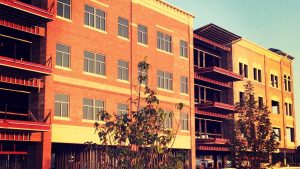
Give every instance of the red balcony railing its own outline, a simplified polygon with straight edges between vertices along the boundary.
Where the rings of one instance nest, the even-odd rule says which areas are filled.
[[[34,6],[30,4],[25,3],[18,0],[0,0],[0,4],[1,10],[5,11],[5,13],[8,13],[16,15],[24,15],[33,16],[41,21],[49,21],[53,20],[52,8],[50,8],[46,10],[39,7]],[[50,6],[52,6],[51,4]]]
[[[14,22],[15,21],[12,21],[5,19],[0,18],[0,26],[1,26],[13,29],[20,31],[26,32],[32,34],[44,37],[45,35],[45,28],[44,28],[37,26],[30,26]]]
[[[199,103],[195,102],[195,107],[200,109],[204,109],[214,111],[222,111],[226,110],[224,111],[234,112],[235,110],[235,106],[230,104],[222,103],[218,102],[206,101],[208,102],[203,102]]]
[[[223,138],[222,134],[208,133],[202,133],[196,132],[196,142],[202,144],[200,143],[207,144],[226,144],[229,140],[225,138]]]
[[[211,67],[205,67],[203,68],[199,67],[195,67],[195,72],[202,76],[208,77],[212,77],[210,78],[223,82],[230,82],[243,80],[243,77],[240,75],[233,72],[232,71],[221,68],[219,67],[213,66]]]

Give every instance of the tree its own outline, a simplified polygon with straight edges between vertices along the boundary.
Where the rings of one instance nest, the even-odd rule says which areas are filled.
[[[155,90],[150,89],[147,84],[148,78],[147,76],[150,65],[144,60],[138,64],[139,71],[145,73],[140,73],[138,78],[137,93],[137,99],[130,98],[128,103],[132,106],[128,113],[120,114],[114,114],[104,111],[99,112],[99,116],[103,123],[95,122],[95,128],[100,140],[100,145],[88,142],[89,148],[102,147],[102,156],[105,157],[102,165],[106,168],[129,168],[133,169],[148,168],[183,168],[184,162],[185,154],[174,155],[171,150],[180,124],[174,118],[172,122],[177,124],[175,129],[171,129],[165,128],[165,124],[166,120],[173,117],[174,113],[165,111],[159,107],[159,99],[157,98]],[[175,105],[179,111],[183,108],[183,104],[181,103]],[[144,91],[142,93],[142,83],[145,82]]]
[[[276,140],[278,136],[274,132],[271,126],[272,125],[269,118],[270,112],[265,105],[258,105],[258,104],[254,97],[254,88],[250,81],[245,84],[244,97],[241,102],[236,104],[236,112],[238,115],[238,119],[233,119],[230,123],[230,131],[229,135],[230,141],[228,144],[231,153],[230,157],[233,167],[241,169],[256,169],[260,168],[262,163],[267,163],[270,161],[269,158],[276,149],[279,143]]]

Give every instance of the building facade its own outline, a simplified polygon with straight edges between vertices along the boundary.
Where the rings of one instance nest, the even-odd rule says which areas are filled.
[[[232,65],[231,47],[227,45],[242,38],[213,24],[209,24],[194,31],[194,73],[195,110],[195,129],[197,168],[201,167],[218,169],[226,166],[226,157],[230,152],[225,144],[228,142],[226,120],[232,118],[235,110],[233,94],[234,94],[233,82],[243,80],[242,76],[233,72]]]
[[[47,1],[27,0],[0,0],[0,7],[0,37],[1,97],[0,101],[1,131],[0,167],[5,168],[84,168],[97,168],[101,165],[101,161],[97,159],[97,152],[85,151],[83,144],[88,141],[99,142],[98,136],[94,134],[93,123],[99,120],[96,115],[99,110],[105,110],[112,113],[123,113],[135,108],[129,104],[128,99],[136,96],[137,77],[139,73],[137,63],[146,58],[151,65],[148,83],[149,87],[156,89],[160,103],[161,108],[167,111],[174,111],[174,118],[170,119],[167,127],[177,129],[177,122],[182,121],[173,147],[175,151],[185,151],[187,155],[187,166],[192,166],[194,153],[194,121],[194,116],[193,85],[193,15],[160,0],[131,0],[115,1],[93,0],[51,0]],[[175,108],[175,103],[183,102],[185,106],[181,114]]]
[[[259,104],[263,104],[267,106],[271,112],[270,118],[274,132],[278,135],[277,140],[280,144],[277,151],[273,157],[273,162],[281,161],[282,163],[294,163],[294,154],[297,147],[296,140],[296,123],[294,105],[293,67],[293,57],[277,49],[266,49],[246,39],[233,43],[232,48],[233,64],[234,72],[244,76],[244,81],[236,82],[234,84],[234,95],[235,102],[239,102],[243,95],[243,86],[246,81],[251,81],[254,86],[255,98]],[[286,162],[284,160],[286,156]]]

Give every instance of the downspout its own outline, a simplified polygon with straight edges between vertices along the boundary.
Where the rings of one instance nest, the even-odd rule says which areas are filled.
[[[130,2],[130,23],[129,21],[130,29],[130,39],[129,37],[130,43],[130,99],[131,97],[130,104],[130,112],[132,112],[132,107],[133,91],[132,87],[133,89],[133,41],[132,43],[133,39],[133,33],[132,29],[133,17],[133,4],[132,0]]]
[[[281,111],[282,109],[283,125],[283,132],[284,140],[283,138],[284,142],[284,154],[286,154],[287,141],[286,138],[286,122],[285,115],[284,106],[285,108],[284,99],[284,86],[282,78],[283,73],[282,70],[282,59],[284,58],[281,58],[280,61],[280,69],[281,85],[281,91],[282,101],[281,105],[282,105]],[[286,155],[284,155],[284,166],[286,166]]]

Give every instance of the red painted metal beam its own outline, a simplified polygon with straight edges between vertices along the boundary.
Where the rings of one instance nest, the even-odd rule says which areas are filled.
[[[228,104],[224,103],[216,102],[207,102],[205,103],[197,103],[196,102],[195,107],[202,109],[214,109],[218,111],[219,110],[226,110],[230,112],[234,112],[235,110],[235,106],[233,105]]]
[[[10,21],[3,19],[0,18],[0,26],[2,26],[17,30],[25,32],[36,35],[44,37],[45,35],[45,28],[40,27],[36,26],[30,26],[24,25]]]
[[[29,152],[17,151],[0,151],[0,155],[27,155],[28,153]]]
[[[232,84],[228,82],[223,82],[217,79],[210,78],[198,75],[197,73],[194,73],[194,77],[195,79],[207,82],[220,86],[228,88],[232,88]]]
[[[46,66],[39,64],[34,63],[20,60],[12,59],[14,58],[9,58],[4,56],[0,56],[0,65],[3,66],[9,67],[17,69],[24,70],[32,72],[34,72],[45,75],[50,75],[52,72],[52,68],[50,66]]]
[[[193,37],[199,40],[209,44],[217,47],[224,50],[229,52],[230,51],[232,50],[228,47],[213,41],[208,39],[204,37],[194,33]]]
[[[17,0],[0,0],[0,4],[13,8],[17,10],[29,13],[42,18],[49,21],[53,20],[53,14],[48,11],[45,10],[38,7],[36,7],[32,5],[21,2]]]
[[[50,131],[50,123],[34,122],[27,121],[9,120],[5,119],[7,120],[0,119],[0,128],[7,129],[19,130],[34,131]]]
[[[31,87],[38,88],[43,88],[44,86],[44,81],[43,83],[41,79],[31,78],[33,79],[28,79],[17,77],[10,77],[6,75],[1,75],[0,73],[0,82],[5,83],[13,84],[18,85]]]
[[[200,138],[196,138],[196,142],[202,144],[200,143],[206,144],[204,143],[211,144],[225,145],[229,140],[224,138],[202,138],[204,139]]]
[[[212,67],[208,67],[202,68],[196,67],[194,68],[195,72],[208,76],[211,76],[215,78],[218,76],[220,77],[220,80],[222,80],[226,82],[240,81],[243,80],[243,76],[240,75],[229,70],[224,69],[219,67],[213,66]]]
[[[195,111],[196,115],[197,114],[213,117],[216,117],[225,119],[229,118],[229,115],[227,114],[217,113],[219,112],[208,111],[200,110],[196,108]]]
[[[224,145],[219,145],[221,146],[217,145],[196,145],[196,149],[202,151],[223,151],[228,152],[229,150],[229,148],[228,147]]]

